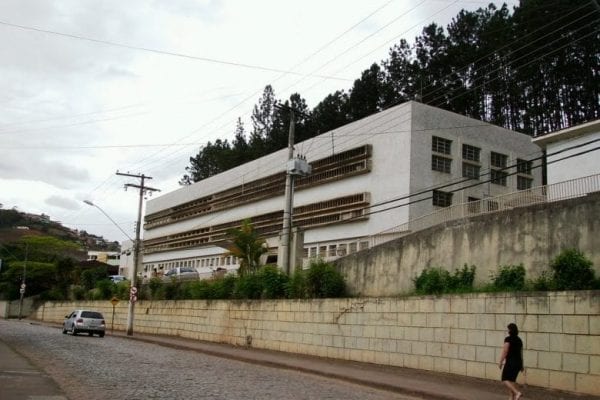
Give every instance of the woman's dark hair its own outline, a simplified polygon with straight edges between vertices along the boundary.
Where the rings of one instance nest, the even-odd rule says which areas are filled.
[[[517,336],[519,332],[518,329],[517,325],[513,323],[511,323],[507,326],[510,337],[511,336]]]

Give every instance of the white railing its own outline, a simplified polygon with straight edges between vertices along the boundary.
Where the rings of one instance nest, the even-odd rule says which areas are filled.
[[[443,223],[473,216],[505,211],[520,207],[562,200],[584,196],[587,194],[600,191],[600,173],[586,177],[575,179],[554,184],[542,186],[489,198],[450,206],[373,235],[369,239],[369,248],[406,235]]]

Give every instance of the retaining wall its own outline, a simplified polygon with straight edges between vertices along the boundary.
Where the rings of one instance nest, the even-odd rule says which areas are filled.
[[[524,353],[528,384],[600,396],[600,292],[596,291],[505,294],[477,294],[436,297],[330,299],[318,300],[202,301],[141,301],[135,306],[134,332],[179,336],[187,338],[240,345],[333,358],[428,370],[495,380],[499,379],[498,359],[508,323],[515,322],[519,326],[525,346]],[[62,323],[64,316],[75,308],[89,308],[103,311],[110,332],[113,307],[108,301],[94,302],[48,302],[38,308],[32,317],[45,321]],[[114,309],[115,330],[124,330],[127,316],[127,302],[121,302]]]
[[[476,283],[489,282],[490,275],[496,273],[499,266],[524,264],[528,278],[536,278],[543,270],[548,270],[551,260],[557,256],[562,249],[575,248],[581,251],[593,262],[596,273],[600,275],[600,193],[593,193],[579,198],[537,205],[448,222],[337,260],[336,265],[345,277],[350,294],[357,296],[394,296],[414,290],[413,279],[427,267],[442,267],[452,271],[466,264],[476,266]]]

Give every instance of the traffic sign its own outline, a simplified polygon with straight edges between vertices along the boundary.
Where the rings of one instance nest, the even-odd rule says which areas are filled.
[[[111,301],[112,305],[115,306],[119,303],[119,299],[115,297],[112,297],[110,301]]]
[[[25,288],[21,287],[23,288],[20,288],[20,294],[24,294],[25,292]]]
[[[24,283],[22,283],[20,287],[23,291],[26,287],[26,284]]]

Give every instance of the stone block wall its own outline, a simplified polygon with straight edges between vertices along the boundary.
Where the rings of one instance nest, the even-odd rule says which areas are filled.
[[[500,374],[497,363],[508,323],[515,322],[519,327],[525,346],[524,354],[527,373],[521,380],[533,385],[600,396],[600,293],[596,291],[502,294],[476,294],[433,297],[324,299],[319,300],[201,301],[141,301],[135,306],[134,332],[167,335],[238,345],[250,345],[254,347],[333,358],[436,371],[481,378],[497,380]],[[108,301],[69,303],[48,302],[36,310],[35,318],[50,322],[62,322],[64,316],[76,308],[92,308],[103,312],[110,331],[113,307]],[[121,302],[115,309],[115,329],[124,330],[127,316],[127,302]]]

